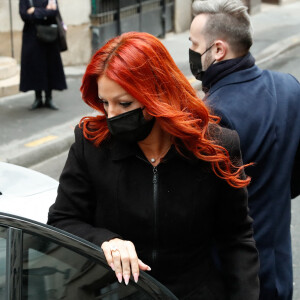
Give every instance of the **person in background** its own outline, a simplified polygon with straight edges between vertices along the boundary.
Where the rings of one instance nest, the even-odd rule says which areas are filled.
[[[213,299],[257,300],[259,292],[258,273],[259,266],[258,255],[253,238],[252,221],[248,214],[246,187],[251,180],[243,174],[238,136],[236,132],[218,126],[218,119],[209,112],[185,77],[178,68],[162,43],[151,34],[130,32],[112,39],[96,52],[86,69],[81,88],[82,98],[89,106],[98,111],[100,115],[83,118],[75,130],[75,142],[71,148],[60,180],[56,202],[49,210],[48,224],[70,232],[102,247],[108,263],[114,271],[119,282],[129,283],[130,276],[137,282],[140,270],[151,271],[151,275],[165,285],[180,299]],[[217,244],[224,273],[219,273],[211,257],[211,248]]]
[[[250,215],[254,220],[254,236],[260,256],[260,300],[291,300],[293,289],[292,258],[290,226],[291,220],[291,197],[295,197],[300,194],[299,184],[300,180],[299,157],[300,123],[300,83],[291,75],[266,70],[262,70],[255,65],[255,60],[249,51],[252,44],[252,33],[250,19],[245,6],[238,0],[215,0],[213,1],[194,1],[193,6],[193,12],[195,16],[190,28],[190,62],[191,70],[197,79],[202,81],[203,90],[206,94],[204,100],[216,115],[221,116],[221,125],[237,131],[239,135],[244,163],[255,162],[254,166],[247,169],[247,174],[253,178],[248,188]]]
[[[31,90],[35,90],[35,99],[30,109],[33,110],[44,106],[57,111],[58,107],[53,103],[52,94],[52,90],[63,90],[67,88],[59,47],[58,40],[50,43],[46,43],[39,40],[37,37],[36,24],[47,25],[56,24],[55,16],[58,12],[57,1],[49,0],[20,0],[19,5],[19,12],[24,24],[22,39],[21,66],[20,91],[25,92]],[[42,95],[43,90],[45,94],[45,101],[43,104]]]

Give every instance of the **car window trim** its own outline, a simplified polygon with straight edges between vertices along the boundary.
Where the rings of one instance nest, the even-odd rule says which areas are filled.
[[[13,299],[16,300],[21,300],[22,280],[22,230],[12,227],[7,227],[7,239],[6,258],[7,256],[6,263],[6,291],[7,300]]]

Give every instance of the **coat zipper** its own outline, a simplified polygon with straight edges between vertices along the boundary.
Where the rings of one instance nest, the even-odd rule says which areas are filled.
[[[153,244],[152,257],[153,263],[155,263],[157,258],[158,238],[158,170],[156,165],[154,168],[153,166],[153,176],[152,180],[153,184],[153,198],[154,218],[154,225],[153,240]],[[150,162],[139,156],[136,156],[140,159],[144,161],[148,164],[152,166],[150,163]]]
[[[158,237],[158,172],[157,167],[153,167],[153,195],[154,215],[154,239],[152,257],[153,263],[155,263],[157,258]]]

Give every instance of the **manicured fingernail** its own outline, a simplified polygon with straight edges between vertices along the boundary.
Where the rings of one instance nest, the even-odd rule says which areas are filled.
[[[122,281],[122,274],[121,273],[117,273],[116,275],[119,282],[120,284]]]
[[[115,271],[114,264],[112,262],[111,265],[110,265],[113,271]]]
[[[139,282],[138,281],[138,279],[139,275],[136,273],[133,274],[133,275],[135,283]]]
[[[124,275],[124,281],[126,285],[128,285],[130,276],[128,275]]]
[[[148,265],[147,270],[147,271],[151,271],[151,269]]]

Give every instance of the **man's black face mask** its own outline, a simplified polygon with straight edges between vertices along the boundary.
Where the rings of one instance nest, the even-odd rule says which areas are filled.
[[[201,57],[208,51],[212,48],[214,44],[213,44],[208,48],[201,54],[191,49],[189,49],[189,57],[190,69],[192,73],[195,77],[198,80],[202,81],[203,76],[205,72],[204,70],[203,72],[203,65],[202,67]]]

